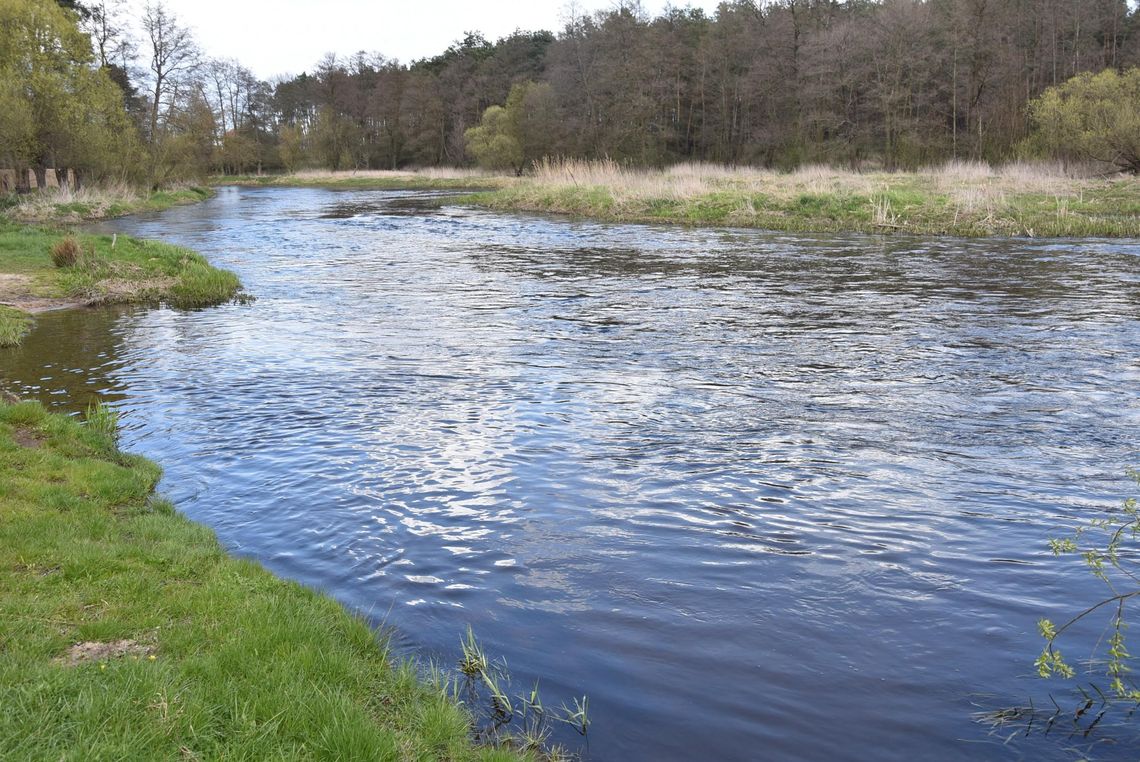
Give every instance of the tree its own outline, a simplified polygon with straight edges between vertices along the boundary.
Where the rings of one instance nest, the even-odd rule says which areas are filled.
[[[1029,105],[1036,130],[1030,139],[1029,148],[1060,158],[1091,160],[1113,165],[1123,171],[1140,175],[1140,68],[1131,68],[1122,75],[1109,68],[1097,74],[1083,73],[1056,87],[1051,87]]]
[[[96,57],[100,66],[105,68],[116,66],[125,69],[127,65],[135,56],[134,46],[127,33],[126,23],[123,17],[126,12],[124,6],[125,0],[100,0],[88,4],[87,14],[82,18],[81,28],[90,36]]]
[[[278,135],[279,139],[277,148],[279,159],[287,172],[294,173],[304,159],[304,134],[300,127],[289,125],[284,125],[279,130]]]
[[[152,73],[152,98],[149,121],[148,139],[154,144],[159,140],[159,123],[164,107],[164,101],[176,87],[181,77],[192,74],[198,65],[199,51],[189,28],[182,25],[180,21],[160,3],[147,3],[142,18],[143,31],[146,35],[150,53],[149,67]]]
[[[360,145],[360,137],[358,127],[349,119],[326,105],[319,110],[316,121],[312,129],[313,148],[322,164],[329,169],[335,171],[351,166],[356,166],[356,151]]]
[[[479,125],[465,131],[467,149],[482,167],[494,170],[510,169],[520,174],[524,165],[522,148],[511,127],[507,111],[503,106],[493,105],[486,109]]]
[[[550,85],[525,82],[512,87],[505,106],[490,106],[485,110],[480,124],[466,131],[467,150],[473,155],[481,166],[491,169],[509,169],[520,175],[533,162],[549,154],[559,128],[554,95]]]
[[[45,187],[47,168],[70,169],[99,176],[123,168],[134,136],[123,106],[121,92],[102,69],[93,68],[89,39],[78,28],[75,16],[47,0],[0,0],[0,145],[4,160],[18,170],[33,169],[38,187]]]

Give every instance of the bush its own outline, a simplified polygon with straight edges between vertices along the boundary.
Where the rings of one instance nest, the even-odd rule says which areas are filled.
[[[51,258],[54,265],[59,268],[72,267],[79,261],[81,250],[78,241],[73,237],[69,236],[56,243],[51,250]]]
[[[1114,166],[1121,171],[1140,175],[1140,67],[1134,67],[1122,73],[1107,69],[1095,75],[1090,72],[1083,73],[1058,86],[1049,88],[1028,106],[1036,129],[1025,145],[1031,151],[1051,157],[1095,161]]]

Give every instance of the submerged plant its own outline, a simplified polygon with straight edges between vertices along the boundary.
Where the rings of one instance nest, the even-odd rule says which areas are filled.
[[[590,722],[588,715],[588,698],[573,699],[573,709],[563,705],[561,713],[548,713],[542,701],[537,680],[528,693],[512,695],[510,674],[505,660],[491,661],[469,626],[466,635],[460,642],[462,654],[457,668],[465,677],[462,701],[472,713],[475,723],[474,736],[482,743],[539,751],[542,757],[550,760],[574,758],[561,747],[549,745],[552,721],[560,721],[572,725],[582,736],[586,735]],[[460,693],[457,682],[451,682],[457,700]],[[437,675],[436,682],[446,682]]]
[[[466,637],[461,642],[462,657],[459,664],[460,672],[469,677],[473,677],[486,671],[488,667],[487,657],[482,648],[475,638],[472,628],[468,625]]]
[[[573,698],[574,706],[572,710],[564,704],[562,708],[564,713],[563,721],[572,726],[583,736],[587,734],[588,729],[590,722],[588,714],[588,697],[584,695],[580,701],[577,698]]]

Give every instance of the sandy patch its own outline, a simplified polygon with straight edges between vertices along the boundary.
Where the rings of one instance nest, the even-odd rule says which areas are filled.
[[[128,656],[150,656],[153,652],[153,647],[141,644],[134,640],[125,639],[111,642],[99,642],[93,641],[78,643],[70,648],[67,655],[57,660],[69,666],[76,666],[85,662],[100,661]]]

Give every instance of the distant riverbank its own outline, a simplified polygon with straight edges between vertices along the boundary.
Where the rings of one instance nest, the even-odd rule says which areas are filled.
[[[819,166],[806,167],[790,173],[702,164],[685,164],[662,170],[629,169],[608,161],[552,161],[538,164],[532,176],[516,177],[465,170],[435,170],[419,172],[312,172],[257,178],[216,178],[217,183],[359,189],[479,189],[459,198],[459,202],[497,210],[562,214],[608,222],[634,222],[753,228],[806,233],[831,232],[898,233],[976,237],[1140,237],[1140,179],[1124,176],[1082,177],[1050,164],[1015,164],[994,168],[978,163],[958,162],[914,173],[855,172]]]
[[[465,190],[502,188],[518,182],[517,178],[492,174],[476,170],[457,168],[442,168],[406,171],[394,170],[332,171],[308,170],[290,174],[225,176],[215,176],[211,181],[214,186],[235,185],[249,187],[303,187],[354,190]]]
[[[726,169],[705,165],[683,165],[661,172],[627,170],[609,162],[565,162],[540,165],[533,179],[469,198],[470,202],[496,209],[566,213],[609,221],[679,223],[697,225],[754,227],[780,231],[902,233],[974,237],[997,236],[1057,237],[1140,237],[1140,182],[1135,178],[1079,178],[1066,175],[1060,168],[1036,165],[1012,165],[997,169],[979,164],[958,163],[918,173],[855,173],[824,167],[807,167],[791,173]]]
[[[161,211],[175,206],[198,203],[212,197],[213,191],[206,187],[188,186],[145,193],[127,185],[110,185],[71,190],[66,189],[0,197],[0,219],[5,218],[17,223],[62,226],[144,212]]]

